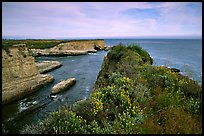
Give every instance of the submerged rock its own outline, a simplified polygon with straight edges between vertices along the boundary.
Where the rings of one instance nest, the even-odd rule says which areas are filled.
[[[76,83],[76,79],[74,78],[70,78],[66,80],[63,80],[57,84],[53,86],[53,88],[51,90],[51,94],[55,94],[65,90],[69,88]]]

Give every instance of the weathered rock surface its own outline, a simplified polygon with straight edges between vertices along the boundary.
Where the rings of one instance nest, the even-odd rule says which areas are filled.
[[[65,90],[69,88],[76,83],[76,79],[74,78],[70,78],[66,80],[63,80],[57,84],[53,86],[53,88],[51,90],[51,94],[55,94]]]
[[[30,49],[35,57],[40,56],[74,56],[81,55],[85,55],[89,52],[85,50],[60,50],[54,47],[55,48],[45,49]]]
[[[105,48],[106,47],[105,44],[104,40],[74,40],[72,41],[71,41],[63,43],[58,44],[57,47],[61,50],[101,50]]]
[[[40,74],[41,73],[42,74],[53,70],[58,68],[62,66],[62,64],[58,61],[38,61],[40,62],[36,62],[35,64]]]
[[[3,104],[5,104],[19,99],[33,92],[38,90],[49,83],[54,81],[54,77],[47,74],[39,74],[34,76],[33,76],[19,80],[12,81],[7,83],[4,83],[2,89],[3,87],[2,96],[2,100]]]
[[[2,103],[5,104],[10,102],[21,98],[26,95],[35,91],[42,87],[42,86],[54,81],[53,77],[49,75],[41,75],[38,71],[35,65],[35,62],[34,57],[30,56],[29,53],[28,49],[24,47],[12,47],[10,48],[2,49]]]
[[[111,50],[113,48],[111,46],[107,46],[103,49],[106,51]]]
[[[75,40],[71,41],[68,41],[64,43],[61,43],[52,48],[42,49],[30,49],[31,52],[32,50],[33,56],[71,56],[80,55],[84,55],[88,53],[94,53],[98,51],[96,50],[107,50],[108,48],[109,47],[105,46],[104,40]]]

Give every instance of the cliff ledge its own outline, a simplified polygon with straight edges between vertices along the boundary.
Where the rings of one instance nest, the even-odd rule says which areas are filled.
[[[21,98],[24,96],[36,91],[42,87],[42,86],[54,81],[54,78],[50,75],[47,74],[45,75],[40,74],[37,69],[35,65],[35,61],[33,57],[29,55],[29,51],[27,48],[23,47],[17,47],[13,47],[5,48],[4,50],[2,47],[2,103],[5,104]]]

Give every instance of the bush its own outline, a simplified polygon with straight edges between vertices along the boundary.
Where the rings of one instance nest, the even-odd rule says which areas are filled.
[[[113,60],[117,61],[121,59],[122,56],[126,53],[127,49],[124,45],[120,44],[118,46],[114,46],[110,52],[109,52],[107,56],[108,56],[109,60],[113,61]]]
[[[108,54],[103,64],[93,91],[88,99],[76,103],[70,108],[60,108],[60,112],[53,112],[51,116],[46,120],[40,123],[45,125],[36,125],[38,129],[41,126],[40,133],[43,130],[48,133],[84,133],[89,134],[94,133],[101,134],[99,133],[136,134],[145,134],[150,133],[159,134],[174,133],[172,134],[182,133],[186,134],[191,133],[202,133],[202,121],[201,123],[202,111],[201,109],[202,105],[202,87],[192,80],[161,66],[152,66],[141,58],[145,54],[139,47],[127,47],[120,45],[113,48]]]
[[[50,42],[46,41],[36,41],[38,42],[34,41],[36,42],[30,41],[29,40],[26,44],[27,47],[30,48],[42,49],[51,48],[57,45],[58,44],[60,43],[57,41],[48,41]]]
[[[52,40],[2,40],[2,48],[5,48],[3,49],[11,47],[16,44],[25,44],[26,46],[26,47],[30,48],[43,49],[47,48],[51,48],[55,46],[60,43],[65,42],[66,41]]]
[[[143,48],[138,45],[131,44],[133,45],[130,45],[126,48],[129,49],[138,53],[141,57],[144,62],[150,62],[151,66],[153,63],[153,61],[148,52],[143,49],[141,49]]]

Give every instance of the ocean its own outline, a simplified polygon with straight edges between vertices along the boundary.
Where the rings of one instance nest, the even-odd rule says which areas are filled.
[[[7,105],[2,107],[2,127],[3,133],[17,133],[27,125],[37,122],[39,119],[43,119],[47,117],[50,112],[58,110],[58,107],[65,104],[70,105],[76,101],[88,98],[91,92],[100,70],[103,62],[104,56],[109,52],[103,51],[99,51],[96,53],[91,53],[87,55],[76,56],[56,57],[37,57],[35,61],[46,60],[54,60],[59,61],[64,65],[61,67],[53,71],[49,72],[55,78],[54,82],[42,88],[38,91],[25,98],[11,103]],[[202,85],[202,39],[105,39],[105,44],[109,46],[114,46],[120,43],[127,44],[125,45],[136,43],[134,44],[138,44],[150,54],[154,61],[153,65],[158,66],[164,65],[165,66],[180,69],[183,75],[188,75]],[[65,79],[75,77],[77,81],[76,84],[67,91],[56,95],[57,99],[39,108],[35,108],[45,100],[50,95],[50,91],[53,86],[61,80]]]
[[[173,67],[179,69],[183,75],[187,75],[191,77],[192,79],[197,81],[202,84],[202,39],[106,39],[105,41],[107,45],[112,46],[121,43],[128,45],[129,44],[138,44],[150,54],[154,61],[153,65],[157,66],[161,66],[161,65],[169,67]]]

